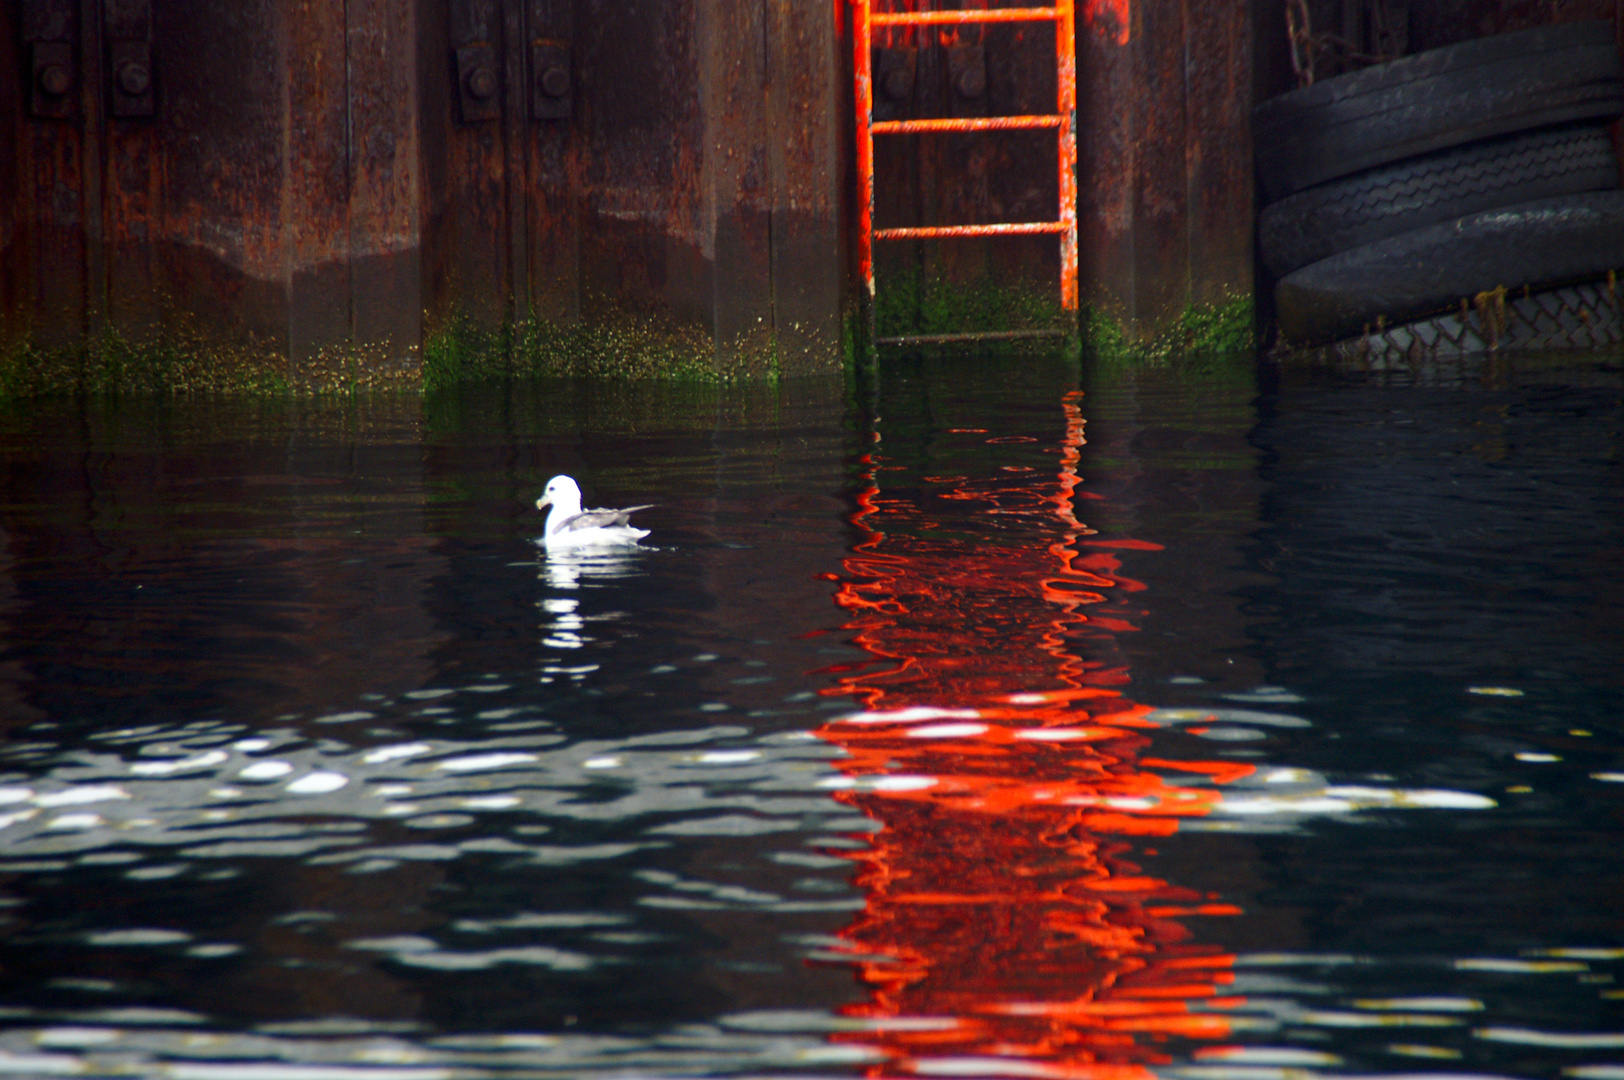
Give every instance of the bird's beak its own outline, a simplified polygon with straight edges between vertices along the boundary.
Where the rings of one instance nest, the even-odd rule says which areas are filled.
[[[550,501],[545,495],[536,501],[536,507],[539,511],[550,505]]]

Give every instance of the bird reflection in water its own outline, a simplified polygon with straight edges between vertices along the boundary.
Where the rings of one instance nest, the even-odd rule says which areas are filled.
[[[595,583],[630,577],[642,572],[636,548],[588,548],[549,551],[538,560],[539,578],[547,590],[538,602],[542,617],[542,645],[549,648],[578,649],[592,639],[585,632],[587,617],[582,614],[580,600],[572,594]],[[599,620],[620,618],[620,613],[600,613],[592,617]]]
[[[1253,771],[1233,762],[1172,762],[1146,758],[1149,709],[1121,695],[1128,676],[1114,638],[1133,629],[1127,597],[1144,587],[1121,574],[1116,550],[1155,544],[1100,538],[1077,518],[1080,452],[1085,441],[1079,391],[1061,401],[1066,423],[1058,476],[1013,468],[996,481],[936,477],[936,497],[975,503],[999,528],[973,531],[928,514],[917,499],[883,492],[880,436],[876,429],[853,522],[863,537],[846,560],[835,600],[850,616],[845,626],[873,661],[839,670],[830,694],[854,697],[862,707],[817,732],[847,752],[835,795],[881,825],[865,849],[853,853],[867,908],[840,936],[869,997],[846,1012],[863,1023],[832,1038],[877,1050],[885,1060],[874,1072],[1105,1078],[1149,1077],[1149,1067],[1171,1060],[1173,1042],[1224,1038],[1232,956],[1197,942],[1179,916],[1238,914],[1237,908],[1146,874],[1136,862],[1183,817],[1204,814],[1218,797],[1211,787],[1185,787],[1163,776],[1195,773],[1220,784]]]

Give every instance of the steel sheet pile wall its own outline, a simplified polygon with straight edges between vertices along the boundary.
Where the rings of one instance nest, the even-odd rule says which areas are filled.
[[[1213,305],[1250,297],[1252,290],[1253,175],[1247,130],[1252,97],[1252,0],[1218,4],[1157,3],[1150,0],[1087,0],[1078,12],[1080,236],[1084,298],[1119,318],[1132,333],[1152,334],[1193,305]]]
[[[164,5],[141,0],[24,0],[1,13],[8,39],[22,44],[21,80],[9,69],[0,93],[14,157],[4,163],[4,324],[6,345],[25,340],[43,349],[114,337],[127,343],[162,337],[216,353],[221,365],[276,361],[288,375],[315,376],[331,347],[367,342],[380,379],[411,373],[420,308],[418,203],[421,180],[414,115],[419,93],[415,68],[394,61],[414,48],[417,11],[412,0],[354,0],[346,6],[245,1],[228,5]],[[41,103],[29,58],[43,49],[72,59],[69,90]],[[148,82],[144,107],[130,109],[124,84],[133,77],[121,59],[134,45]]]
[[[159,366],[176,385],[263,383],[310,387],[420,382],[441,341],[470,330],[498,371],[665,349],[722,376],[821,371],[841,364],[843,320],[854,314],[851,34],[847,5],[775,0],[249,0],[219,5],[147,0],[20,0],[0,6],[0,36],[16,46],[0,81],[0,353],[34,365],[113,342],[130,365],[184,351],[192,361]],[[1140,330],[1157,328],[1191,305],[1250,293],[1251,178],[1244,124],[1252,93],[1250,3],[1197,6],[1166,0],[1088,0],[1078,11],[1082,300]],[[899,136],[885,148],[879,224],[911,225],[1051,218],[1056,197],[1052,132]],[[885,104],[897,115],[996,115],[1054,108],[1053,36],[1008,24],[960,38],[931,28],[921,40],[887,42]],[[1054,238],[1030,235],[942,247],[906,244],[899,269],[917,282],[1054,280]],[[4,386],[93,382],[81,359],[47,371],[7,369]]]
[[[639,319],[668,328],[725,375],[824,369],[840,364],[842,91],[833,8],[769,0],[346,0],[341,4],[256,0],[224,5],[154,4],[149,0],[26,0],[0,7],[0,31],[19,61],[0,66],[0,346],[37,357],[109,340],[202,352],[216,368],[246,365],[296,387],[417,381],[425,343],[453,324],[485,331],[485,343]],[[147,49],[147,110],[124,108],[121,41]]]

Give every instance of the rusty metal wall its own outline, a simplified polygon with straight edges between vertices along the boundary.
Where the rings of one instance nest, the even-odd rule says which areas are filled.
[[[717,367],[736,373],[838,367],[844,294],[841,194],[846,148],[834,9],[784,0],[370,0],[241,0],[228,5],[155,4],[148,0],[21,0],[0,8],[0,28],[18,60],[0,71],[0,115],[8,129],[0,168],[0,344],[74,345],[112,330],[129,339],[173,337],[259,349],[281,357],[292,382],[311,381],[343,356],[409,379],[425,334],[455,315],[489,326],[562,324],[651,312],[712,337]],[[132,109],[118,72],[141,49],[149,77]],[[470,85],[471,60],[490,68]]]
[[[0,63],[0,345],[20,339],[25,329],[23,322],[24,298],[32,294],[22,263],[23,232],[20,219],[22,174],[20,164],[24,136],[23,117],[23,93],[26,83],[20,61],[9,64]],[[20,42],[17,5],[0,3],[0,42]]]
[[[1189,4],[1160,0],[1092,0],[1079,13],[1079,142],[1081,275],[1084,299],[1117,316],[1131,333],[1153,334],[1193,304],[1212,304],[1251,296],[1253,285],[1252,237],[1254,201],[1248,126],[1253,96],[1253,5],[1273,0],[1241,0],[1225,4]]]
[[[1553,23],[1592,20],[1613,21],[1624,43],[1624,5],[1615,0],[1358,0],[1301,0],[1299,11],[1299,67],[1312,54],[1314,79],[1323,79],[1376,62],[1486,36]],[[1286,14],[1287,0],[1268,0],[1258,6],[1257,19],[1258,100],[1284,93],[1299,84],[1293,67]]]
[[[70,90],[41,103],[36,87],[19,86],[10,118],[17,158],[5,172],[17,188],[9,208],[5,304],[8,331],[51,347],[114,331],[128,339],[177,334],[192,342],[267,349],[283,356],[294,378],[330,348],[366,341],[383,361],[411,363],[420,311],[418,197],[421,186],[414,123],[418,72],[395,61],[415,52],[417,0],[352,0],[344,6],[250,0],[228,5],[153,5],[147,0],[24,0],[9,38],[22,44],[21,76],[31,74],[30,53],[58,45],[74,66]],[[132,54],[145,74],[130,83]]]
[[[0,343],[71,344],[113,329],[129,337],[179,334],[258,348],[282,357],[294,383],[320,377],[337,355],[359,353],[370,368],[410,379],[424,338],[459,316],[482,326],[566,326],[650,313],[708,335],[717,369],[738,374],[827,370],[841,363],[841,321],[855,295],[850,260],[853,118],[847,5],[743,0],[246,0],[217,6],[130,0],[21,0],[0,7],[0,31],[18,47],[0,75],[0,103],[10,145],[0,150]],[[1078,8],[1082,299],[1151,331],[1188,306],[1250,293],[1252,189],[1245,118],[1253,99],[1254,1],[1202,6],[1181,0],[1088,0]],[[877,161],[880,225],[1051,218],[1057,195],[1052,134],[897,136]],[[1043,112],[1055,95],[1052,34],[1004,24],[964,38],[887,42],[912,67],[888,107],[920,116]],[[902,245],[892,270],[936,280],[1055,281],[1054,238],[1031,237]],[[74,85],[42,103],[37,59],[67,56]],[[119,71],[144,54],[150,80],[122,85]]]
[[[845,158],[838,104],[842,88],[832,10],[783,0],[453,0],[425,37],[449,42],[449,49],[426,51],[424,84],[445,88],[443,101],[428,100],[422,118],[428,186],[425,243],[430,321],[458,316],[489,326],[535,321],[611,325],[618,319],[650,314],[698,327],[714,342],[714,363],[729,374],[761,374],[774,362],[788,372],[826,370],[839,365],[843,294],[840,190]],[[473,115],[463,108],[457,49],[486,44],[502,74],[496,106]],[[533,100],[540,47],[555,49],[570,71],[567,113],[541,117]]]

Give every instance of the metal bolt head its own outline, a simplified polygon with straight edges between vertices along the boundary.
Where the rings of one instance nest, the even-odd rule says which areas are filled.
[[[472,69],[467,75],[465,81],[468,94],[475,99],[483,101],[492,98],[496,92],[497,82],[495,72],[488,66],[479,66]]]
[[[983,95],[987,89],[985,68],[979,64],[969,64],[959,74],[956,85],[958,92],[966,98],[977,98]]]
[[[52,97],[63,97],[72,89],[72,72],[67,66],[60,64],[49,64],[39,69],[36,77],[39,88],[43,93]]]
[[[132,97],[140,97],[150,90],[152,83],[151,72],[145,65],[134,61],[129,61],[119,67],[117,73],[117,83],[120,90],[125,94]]]
[[[570,72],[561,65],[554,64],[547,67],[540,76],[538,82],[544,94],[551,98],[563,98],[570,92]]]

